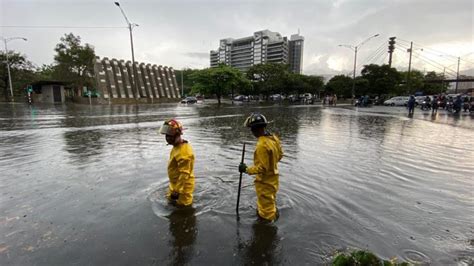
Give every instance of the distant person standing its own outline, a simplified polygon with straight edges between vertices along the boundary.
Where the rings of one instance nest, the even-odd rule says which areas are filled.
[[[470,100],[468,96],[466,94],[464,98],[463,102],[464,100],[463,106],[464,112],[467,112],[469,110],[470,106]]]
[[[192,204],[193,200],[193,193],[195,184],[194,167],[194,153],[192,148],[188,141],[183,139],[181,136],[183,133],[183,128],[180,122],[174,119],[169,119],[163,123],[159,131],[162,134],[166,135],[166,140],[168,144],[173,146],[168,163],[169,189],[168,187],[167,197],[170,203],[180,206],[188,206]]]
[[[461,111],[463,102],[461,98],[461,95],[457,95],[455,100],[454,101],[454,107],[453,105],[456,114],[460,112]]]
[[[336,106],[337,102],[337,96],[338,95],[334,94],[333,99],[333,105]]]
[[[434,113],[432,114],[437,113],[439,105],[438,103],[438,99],[436,95],[435,95],[433,100],[432,107],[432,113]]]
[[[409,113],[407,114],[412,115],[414,114],[414,110],[416,101],[414,96],[412,95],[411,95],[407,103],[408,111]]]

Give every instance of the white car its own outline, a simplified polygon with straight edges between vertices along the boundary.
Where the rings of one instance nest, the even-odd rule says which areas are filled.
[[[385,101],[384,104],[386,106],[402,106],[406,105],[409,98],[410,97],[402,96],[396,96],[398,97],[393,97],[390,99]]]

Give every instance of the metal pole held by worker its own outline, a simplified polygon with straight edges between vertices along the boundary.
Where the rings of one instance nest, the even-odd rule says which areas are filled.
[[[239,208],[240,194],[241,190],[242,174],[243,174],[241,171],[239,179],[238,193],[237,198],[236,211],[237,215],[239,212]],[[245,149],[245,143],[244,141],[243,147],[241,161],[241,163],[244,163]]]

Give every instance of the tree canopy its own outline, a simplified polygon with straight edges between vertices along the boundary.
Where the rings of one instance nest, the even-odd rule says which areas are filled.
[[[95,52],[92,46],[88,44],[82,45],[80,36],[76,36],[72,33],[64,35],[56,46],[55,50],[56,54],[54,58],[56,64],[54,74],[54,76],[64,81],[70,82],[76,89],[80,89],[84,86],[92,87],[93,85]]]
[[[353,80],[351,77],[344,75],[336,75],[329,80],[325,87],[326,94],[327,93],[332,94],[336,94],[341,96],[350,98],[352,93],[351,94],[353,84]]]
[[[432,72],[428,72],[425,76],[425,80],[423,88],[423,92],[428,95],[432,94],[436,94],[443,93],[448,89],[449,83],[444,82],[442,83],[431,83],[428,81],[433,80],[442,80],[445,78],[443,74],[437,74],[436,72],[430,71]]]
[[[247,72],[247,77],[253,84],[254,90],[254,94],[261,94],[267,96],[271,94],[284,92],[288,83],[285,84],[288,78],[288,66],[283,64],[268,63],[266,64],[261,64],[255,65],[249,68]]]
[[[229,93],[240,85],[246,83],[243,74],[238,70],[226,65],[222,64],[215,68],[207,68],[194,73],[189,77],[194,81],[193,90],[205,94],[212,94],[216,96],[220,105],[222,96]]]
[[[8,51],[8,62],[12,79],[13,94],[17,96],[23,94],[20,93],[25,85],[33,79],[33,71],[34,67],[32,63],[27,60],[26,56],[16,52]],[[3,93],[5,101],[10,101],[10,90],[9,86],[7,65],[3,62],[6,62],[6,55],[4,51],[0,51],[0,69],[0,87]]]
[[[361,72],[361,76],[368,81],[368,94],[374,95],[378,95],[387,94],[395,90],[399,85],[402,80],[401,74],[394,68],[392,68],[387,65],[379,65],[371,64],[369,65],[365,65]],[[360,94],[356,90],[356,94]]]

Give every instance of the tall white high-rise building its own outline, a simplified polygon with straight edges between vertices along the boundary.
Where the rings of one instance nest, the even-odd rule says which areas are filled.
[[[290,41],[279,33],[266,30],[255,32],[252,36],[236,39],[229,38],[220,40],[219,48],[210,52],[210,63],[211,67],[215,67],[222,63],[236,68],[244,72],[254,65],[266,63],[281,63],[290,65],[290,71],[301,74],[304,37],[298,34],[292,35]]]

